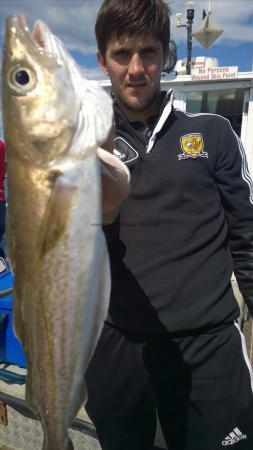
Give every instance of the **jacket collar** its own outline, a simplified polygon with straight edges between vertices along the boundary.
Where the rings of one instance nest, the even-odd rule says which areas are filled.
[[[173,100],[174,98],[173,91],[172,89],[166,92],[162,92],[163,96],[162,102],[161,104],[160,113],[159,111],[157,122],[153,130],[148,142],[146,146],[146,151],[147,153],[151,152],[154,146],[157,135],[162,129],[164,125],[171,113],[173,105]],[[124,122],[127,127],[127,128],[131,127],[130,123],[126,121],[126,120],[122,115],[115,100],[114,94],[112,92],[112,96],[114,99],[114,106],[118,116],[120,116],[122,121]]]

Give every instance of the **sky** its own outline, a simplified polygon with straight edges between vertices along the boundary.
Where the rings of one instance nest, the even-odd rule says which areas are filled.
[[[101,80],[104,76],[98,66],[96,58],[96,44],[94,32],[94,26],[97,12],[103,0],[0,0],[0,50],[3,45],[3,37],[6,19],[9,15],[17,13],[25,14],[28,19],[29,28],[32,28],[34,21],[39,18],[46,22],[51,29],[64,43],[75,59],[82,67],[87,78]],[[193,32],[201,22],[203,9],[208,10],[210,4],[212,17],[224,31],[209,49],[206,49],[193,39],[192,57],[201,56],[214,57],[218,59],[220,66],[238,66],[239,71],[251,71],[253,63],[253,0],[195,0],[194,4],[195,14]],[[182,23],[186,23],[186,0],[167,0],[172,12],[171,23],[171,36],[177,44],[178,59],[185,58],[187,53],[186,40],[187,34],[185,28],[177,28],[175,14],[181,11],[182,15]],[[0,138],[1,136],[1,107],[0,109]]]

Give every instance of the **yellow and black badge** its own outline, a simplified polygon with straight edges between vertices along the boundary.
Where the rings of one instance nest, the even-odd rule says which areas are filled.
[[[180,139],[181,149],[184,152],[178,155],[179,160],[184,159],[191,158],[204,157],[208,158],[208,153],[204,151],[204,143],[203,138],[201,133],[193,133],[182,136]]]

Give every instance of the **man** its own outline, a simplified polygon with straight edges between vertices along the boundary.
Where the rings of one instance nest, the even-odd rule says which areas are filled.
[[[0,257],[4,257],[5,256],[2,248],[1,247],[1,242],[5,229],[5,217],[6,207],[4,189],[5,169],[5,152],[4,143],[0,138]]]
[[[239,309],[231,288],[231,275],[234,270],[249,309],[253,310],[253,188],[241,143],[227,120],[219,116],[207,114],[190,114],[174,109],[172,92],[164,93],[160,91],[160,76],[168,54],[170,24],[169,9],[163,0],[105,0],[98,14],[96,28],[99,62],[103,71],[111,80],[114,98],[116,136],[114,153],[126,163],[131,173],[131,192],[120,208],[107,210],[105,231],[111,259],[112,287],[109,315],[87,374],[88,397],[87,410],[96,427],[102,450],[151,450],[153,446],[157,411],[168,449],[173,450],[218,450],[224,447],[253,450],[253,380],[243,338],[237,323]]]

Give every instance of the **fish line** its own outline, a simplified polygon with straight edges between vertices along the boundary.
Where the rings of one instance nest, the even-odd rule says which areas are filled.
[[[55,406],[56,404],[56,382],[55,369],[55,365],[53,355],[53,342],[51,338],[50,337],[50,333],[49,328],[46,311],[44,303],[43,296],[41,296],[41,291],[39,288],[39,301],[41,309],[42,316],[42,320],[44,324],[45,333],[47,341],[46,342],[48,350],[48,354],[50,362],[49,365],[52,365],[48,368],[51,372],[51,379],[53,386],[53,401]]]

